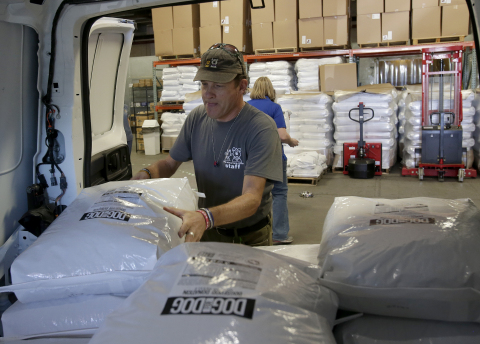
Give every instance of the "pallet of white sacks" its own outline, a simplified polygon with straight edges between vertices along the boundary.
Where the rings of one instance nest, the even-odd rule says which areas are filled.
[[[293,176],[291,177],[287,177],[288,183],[290,185],[311,185],[316,186],[318,182],[327,171],[326,169],[322,171],[322,173],[317,177],[297,177]]]

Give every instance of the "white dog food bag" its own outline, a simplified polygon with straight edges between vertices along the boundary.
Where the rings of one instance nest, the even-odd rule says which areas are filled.
[[[379,315],[461,322],[480,322],[480,210],[468,199],[453,200],[429,198],[412,198],[392,200],[351,197],[340,197],[335,200],[326,217],[319,254],[319,264],[322,268],[322,284],[337,292],[342,309]]]
[[[171,206],[188,210],[195,210],[197,206],[197,199],[186,178],[181,179],[161,179],[111,182],[83,190],[76,199],[49,227],[37,240],[14,261],[11,268],[12,286],[3,287],[0,291],[14,291],[18,299],[23,303],[68,297],[85,294],[129,294],[141,284],[162,254],[181,243],[177,233],[181,225],[181,219],[164,211],[163,206]]]
[[[476,323],[443,322],[439,321],[423,320],[365,315],[356,319],[337,325],[334,329],[334,333],[337,344],[416,344],[422,343],[435,344],[476,344],[480,343],[480,324]]]
[[[335,343],[331,330],[337,309],[337,296],[331,291],[319,285],[318,278],[320,270],[304,262],[242,245],[219,243],[185,243],[171,250],[162,256],[148,280],[136,291],[130,295],[118,310],[110,314],[92,338],[91,344],[126,343],[180,343],[184,344],[217,343],[297,343]]]
[[[69,298],[27,303],[16,302],[5,311],[2,316],[3,337],[8,338],[12,337],[35,336],[59,332],[83,330],[84,334],[92,335],[103,322],[106,316],[119,307],[125,300],[127,296],[101,295],[85,295]]]

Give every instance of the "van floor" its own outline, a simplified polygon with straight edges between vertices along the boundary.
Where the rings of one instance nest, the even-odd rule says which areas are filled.
[[[320,242],[324,220],[333,202],[335,197],[350,196],[356,196],[370,198],[384,198],[391,199],[417,197],[429,197],[453,199],[464,198],[469,198],[480,208],[480,177],[473,179],[465,178],[464,183],[458,182],[456,178],[446,178],[444,182],[440,182],[435,178],[425,177],[423,181],[419,181],[417,177],[401,177],[401,167],[398,162],[391,170],[389,174],[385,174],[366,180],[353,179],[339,173],[326,173],[320,180],[317,185],[289,185],[288,202],[290,230],[289,235],[293,236],[295,244],[316,244]],[[131,156],[133,174],[141,169],[160,159],[165,159],[168,154],[152,155],[146,155],[142,152],[135,152],[135,143]],[[196,188],[196,183],[192,161],[182,164],[173,177],[188,177],[192,188]],[[313,198],[304,198],[300,196],[305,191],[313,193]]]

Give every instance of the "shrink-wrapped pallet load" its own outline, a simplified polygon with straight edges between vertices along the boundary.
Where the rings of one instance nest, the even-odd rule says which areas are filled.
[[[252,89],[256,80],[260,77],[264,76],[269,78],[277,94],[277,96],[283,94],[289,94],[292,90],[296,90],[296,78],[293,63],[286,61],[275,61],[271,62],[255,62],[250,65],[248,74],[249,78],[249,88]]]
[[[308,59],[302,58],[297,60],[295,64],[295,69],[297,77],[297,90],[304,92],[309,92],[313,91],[315,92],[320,90],[319,71],[319,66],[323,65],[332,64],[340,64],[345,62],[345,59],[342,57],[326,57],[328,58],[312,59]]]
[[[289,135],[299,141],[299,145],[293,148],[289,147],[284,147],[285,155],[314,151],[327,157],[327,165],[331,165],[332,161],[333,131],[333,123],[332,125],[333,112],[331,108],[332,98],[325,93],[318,93],[292,94],[277,97],[277,102],[283,109],[291,112],[289,120]]]

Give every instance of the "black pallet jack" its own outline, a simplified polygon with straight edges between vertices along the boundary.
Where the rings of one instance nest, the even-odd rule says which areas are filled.
[[[366,108],[362,102],[360,102],[357,108],[351,109],[349,112],[349,118],[354,121],[360,124],[360,140],[356,143],[344,143],[343,148],[343,174],[348,174],[351,178],[362,179],[367,179],[372,178],[376,175],[381,175],[382,173],[381,165],[382,157],[382,143],[366,143],[363,139],[363,124],[373,119],[374,117],[374,111],[370,108]],[[372,115],[369,119],[364,119],[364,110],[370,110]],[[359,120],[352,118],[351,114],[354,110],[359,112]]]

